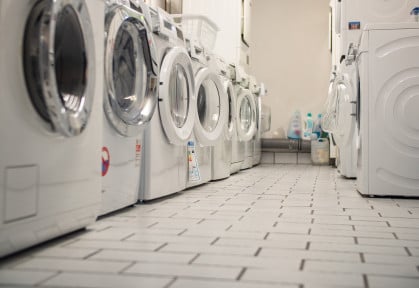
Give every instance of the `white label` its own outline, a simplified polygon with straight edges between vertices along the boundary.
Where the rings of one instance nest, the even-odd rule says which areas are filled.
[[[195,145],[194,141],[189,141],[188,144],[187,155],[188,159],[189,181],[193,182],[197,182],[201,180],[200,176],[199,167],[198,161],[196,156]]]

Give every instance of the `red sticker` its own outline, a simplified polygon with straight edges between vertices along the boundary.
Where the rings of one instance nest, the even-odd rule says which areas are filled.
[[[138,144],[137,142],[136,147],[136,152],[140,153],[141,151],[141,144]]]
[[[109,151],[107,147],[103,147],[102,150],[102,176],[105,176],[107,173],[109,169],[110,163],[110,155]]]

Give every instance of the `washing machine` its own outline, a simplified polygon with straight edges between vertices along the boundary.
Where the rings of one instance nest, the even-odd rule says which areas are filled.
[[[254,76],[249,76],[249,88],[252,94],[254,99],[256,116],[255,118],[256,130],[255,134],[253,138],[253,161],[252,165],[255,166],[260,164],[261,158],[261,136],[262,132],[261,127],[261,119],[262,115],[261,111],[262,107],[261,98],[261,85],[257,83],[257,82]]]
[[[338,172],[344,177],[349,178],[356,178],[357,162],[356,133],[356,106],[358,95],[358,68],[355,59],[357,51],[351,48],[347,58],[340,66],[340,72],[334,81],[335,105],[335,111],[333,112],[336,116],[333,132],[333,138],[338,148],[337,163]]]
[[[238,136],[241,141],[244,142],[244,159],[242,164],[240,168],[242,170],[250,168],[253,166],[254,140],[257,131],[256,122],[256,105],[254,97],[252,93],[249,89],[249,76],[244,73],[241,68],[236,69],[236,74],[242,74],[241,81],[236,88],[237,100],[237,116],[237,126]]]
[[[233,67],[225,62],[222,58],[216,55],[211,55],[210,57],[209,64],[217,73],[223,84],[223,88],[228,102],[228,119],[224,128],[223,134],[211,149],[212,165],[212,180],[217,180],[229,177],[231,173],[230,169],[232,161],[232,142],[233,134],[236,133],[236,119],[235,121],[236,113],[236,99],[235,90],[231,79],[232,75],[231,75]]]
[[[243,73],[242,68],[234,64],[230,64],[231,70],[231,77],[234,88],[235,93],[233,95],[233,104],[235,107],[235,123],[231,141],[232,143],[232,160],[230,170],[231,174],[234,174],[240,171],[245,158],[245,144],[242,139],[241,134],[239,136],[239,128],[241,129],[238,116],[238,108],[239,110],[238,101],[238,96],[236,92],[240,87],[240,83],[246,81],[244,71]]]
[[[140,182],[141,166],[144,132],[152,117],[157,103],[158,75],[158,63],[156,47],[144,14],[137,11],[135,5],[132,10],[130,0],[124,5],[117,1],[107,1],[105,20],[105,56],[104,60],[105,72],[104,95],[104,117],[102,157],[102,205],[101,214],[105,214],[133,204],[137,202]]]
[[[419,139],[418,135],[419,127],[419,57],[419,40],[419,23],[388,23],[366,25],[361,38],[358,56],[360,91],[357,104],[359,132],[358,167],[357,190],[364,195],[397,196],[419,196]]]
[[[196,97],[196,106],[191,108],[196,109],[195,118],[195,122],[193,132],[187,144],[187,151],[188,155],[187,159],[188,169],[187,187],[194,187],[211,181],[213,168],[212,155],[211,151],[213,146],[223,137],[228,118],[229,109],[228,98],[225,91],[223,83],[218,75],[217,70],[212,68],[209,64],[209,55],[196,39],[187,39],[188,49],[191,57],[195,77]]]
[[[166,12],[160,9],[149,8],[152,21],[154,39],[158,55],[158,61],[160,68],[157,109],[144,133],[140,189],[138,198],[142,201],[154,199],[178,192],[186,188],[186,183],[188,175],[187,154],[186,146],[194,127],[196,109],[195,82],[191,59],[186,48],[182,30],[177,26]]]
[[[0,257],[86,226],[95,221],[100,208],[101,195],[100,156],[102,144],[103,53],[104,9],[103,1],[95,0],[59,0],[23,1],[1,0],[0,31],[1,44],[0,59],[2,64],[0,68],[2,93],[0,109],[2,136],[0,150],[0,196],[2,200],[0,205]]]

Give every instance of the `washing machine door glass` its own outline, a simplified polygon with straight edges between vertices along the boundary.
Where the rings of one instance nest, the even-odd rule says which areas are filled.
[[[194,132],[197,139],[201,145],[213,145],[224,133],[228,118],[228,103],[223,84],[219,76],[211,70],[207,68],[202,68],[197,72],[195,81],[197,89],[197,103],[196,107],[197,111],[196,115]]]
[[[193,131],[195,114],[195,109],[191,108],[196,105],[195,89],[193,71],[191,60],[185,48],[179,47],[174,47],[169,50],[163,59],[160,72],[160,77],[159,100],[158,104],[160,117],[164,131],[169,143],[177,145],[182,145],[186,144]]]
[[[86,128],[92,108],[95,83],[95,56],[92,29],[86,3],[81,0],[72,0],[60,1],[42,0],[35,3],[31,10],[26,24],[23,47],[23,62],[26,85],[33,105],[40,116],[48,125],[51,130],[67,137],[79,135]]]
[[[248,141],[252,139],[256,132],[256,105],[254,101],[254,98],[250,91],[246,89],[242,89],[239,94],[237,103],[238,107],[237,116],[237,128],[239,139],[242,141]]]
[[[337,103],[336,108],[336,131],[334,134],[335,139],[338,146],[341,147],[348,144],[355,136],[355,132],[356,118],[355,120],[356,112],[356,107],[353,102],[355,95],[355,90],[347,76],[343,76],[337,83],[337,97],[336,99]]]
[[[114,5],[108,8],[105,21],[106,38],[105,57],[105,71],[106,93],[104,101],[104,108],[106,116],[118,133],[124,136],[135,136],[142,132],[147,122],[149,122],[153,114],[157,101],[157,83],[155,51],[151,36],[145,23],[139,13],[124,6]]]
[[[227,81],[224,83],[226,94],[227,94],[228,104],[228,118],[227,123],[226,138],[227,140],[231,140],[236,130],[235,131],[236,125],[235,126],[236,112],[236,96],[234,88],[231,82],[232,81]]]

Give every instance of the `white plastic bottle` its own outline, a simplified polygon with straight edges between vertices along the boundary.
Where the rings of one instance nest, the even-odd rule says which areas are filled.
[[[305,122],[305,127],[303,135],[303,139],[308,140],[312,139],[311,138],[311,135],[313,132],[314,123],[312,118],[312,114],[310,112],[306,114],[308,115],[307,116]]]
[[[301,139],[302,133],[301,117],[301,113],[297,110],[298,111],[295,111],[292,117],[291,117],[288,129],[287,137],[290,139],[292,139],[296,140]]]

